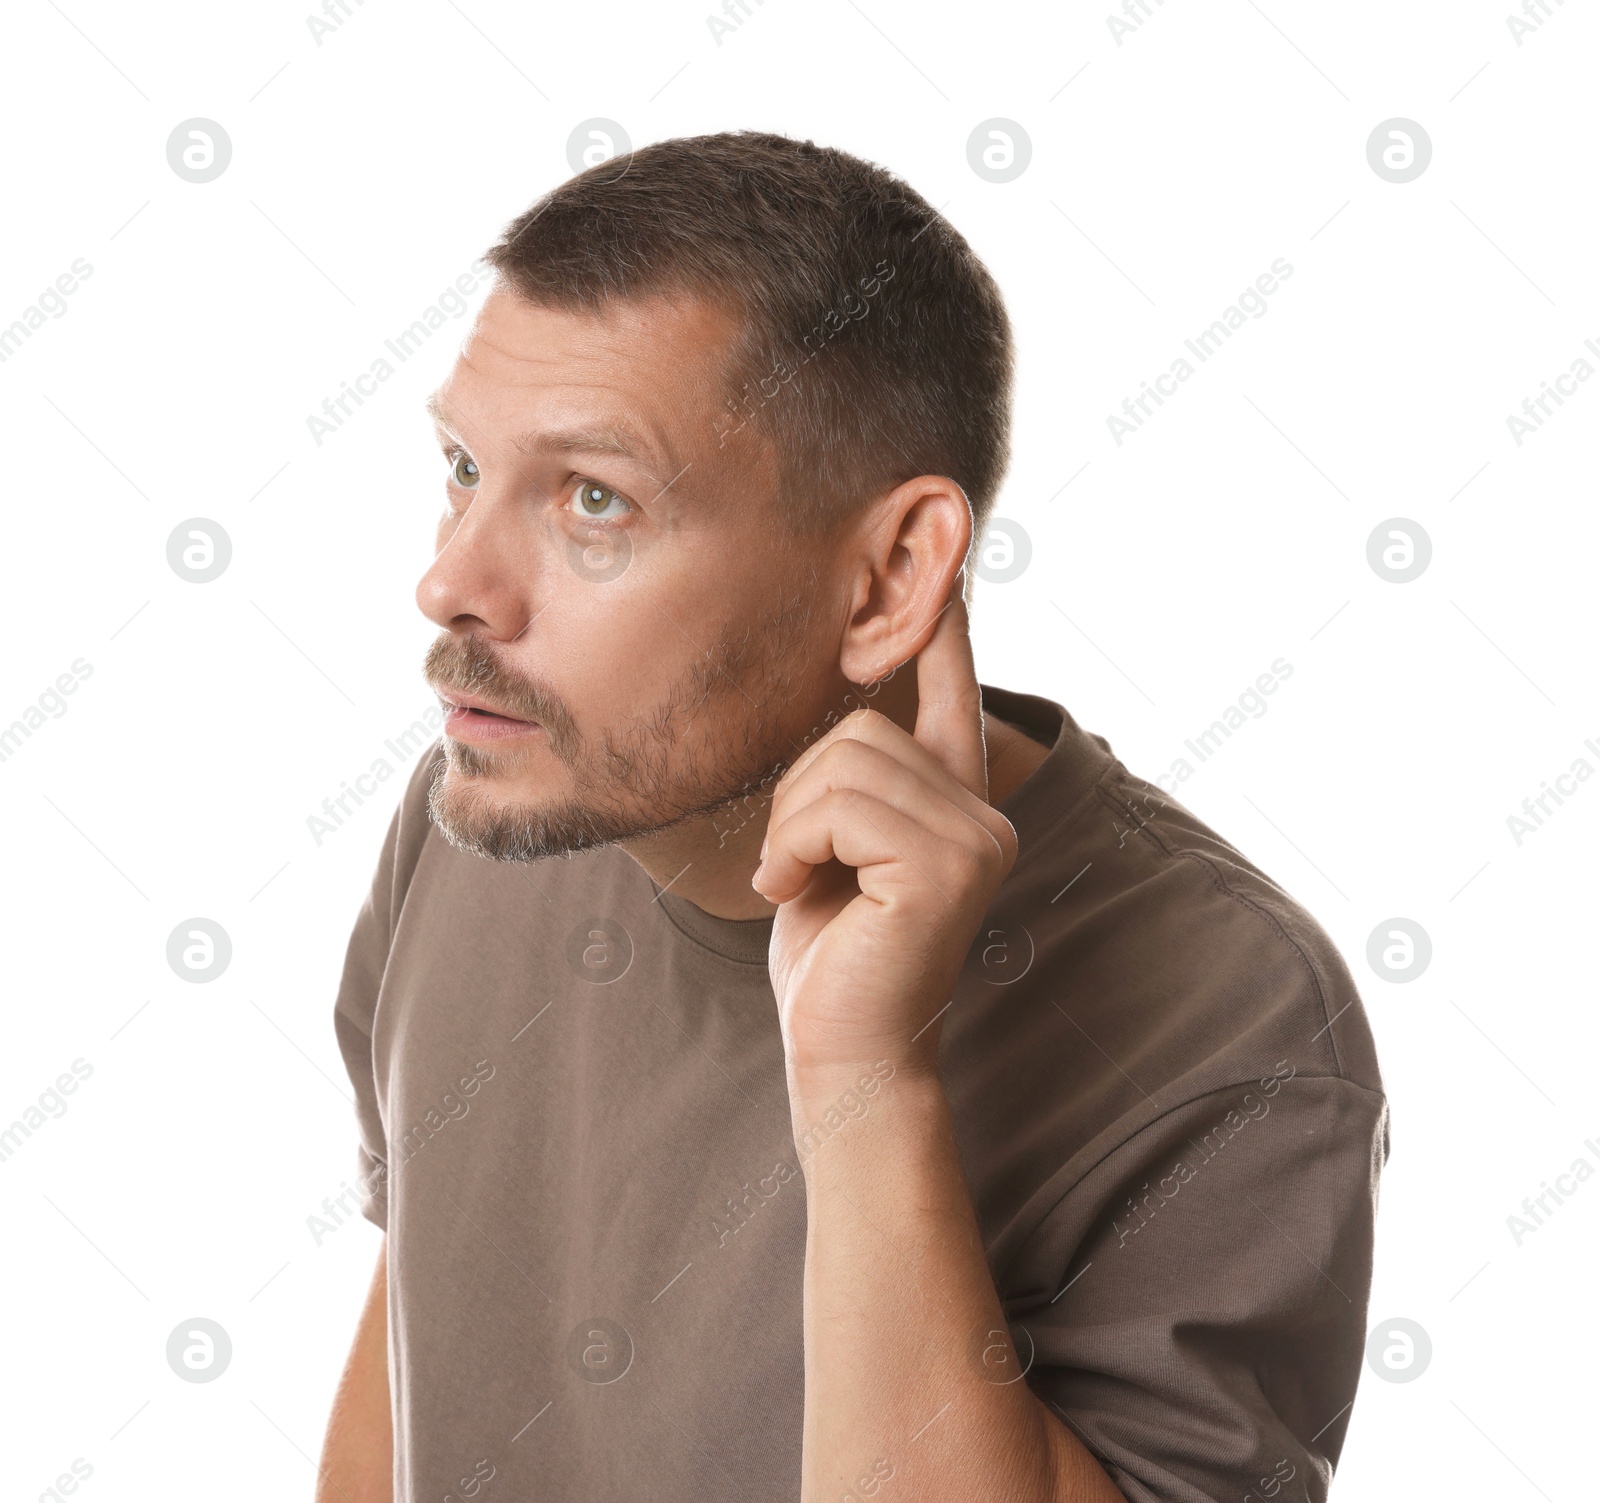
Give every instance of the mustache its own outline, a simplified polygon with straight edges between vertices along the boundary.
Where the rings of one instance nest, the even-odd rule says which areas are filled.
[[[424,678],[437,690],[454,690],[487,698],[513,717],[539,723],[551,737],[553,747],[559,749],[574,744],[578,738],[575,721],[564,703],[538,683],[506,671],[497,660],[491,647],[477,635],[458,637],[447,634],[435,640],[427,652],[423,667]]]

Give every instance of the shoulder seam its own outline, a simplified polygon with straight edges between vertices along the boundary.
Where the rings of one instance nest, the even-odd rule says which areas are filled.
[[[1327,996],[1322,975],[1302,945],[1290,935],[1273,912],[1229,883],[1212,860],[1198,851],[1175,848],[1157,837],[1152,828],[1156,821],[1152,819],[1140,823],[1135,833],[1146,838],[1156,850],[1171,859],[1192,861],[1208,874],[1214,887],[1221,893],[1264,920],[1294,953],[1312,980],[1324,1020],[1338,1078],[1357,1084],[1349,1076],[1333,1031]],[[1118,813],[1124,815],[1126,811],[1117,807],[1106,789],[1097,784],[1096,792]],[[1130,777],[1135,776],[1119,761],[1114,765]]]
[[[1038,831],[1031,841],[1026,852],[1022,853],[1007,878],[1032,863],[1036,856],[1048,848],[1052,836],[1065,825],[1077,817],[1081,811],[1098,797],[1104,797],[1103,785],[1122,765],[1113,757],[1108,757],[1105,768],[1095,776],[1076,799],[1052,821]]]

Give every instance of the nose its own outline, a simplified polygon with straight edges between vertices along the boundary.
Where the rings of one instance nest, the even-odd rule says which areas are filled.
[[[420,611],[438,626],[457,632],[480,632],[497,640],[512,640],[522,632],[540,606],[535,597],[539,572],[531,518],[504,498],[483,491],[482,484],[467,509],[437,550],[436,556],[417,584],[416,601]]]

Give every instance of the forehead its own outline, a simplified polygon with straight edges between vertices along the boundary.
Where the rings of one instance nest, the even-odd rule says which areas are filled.
[[[536,422],[607,421],[635,431],[662,448],[697,443],[727,403],[729,358],[740,330],[736,316],[701,299],[684,295],[609,302],[596,311],[570,310],[532,302],[499,285],[486,301],[439,396],[439,406],[485,423],[504,419],[525,428]]]

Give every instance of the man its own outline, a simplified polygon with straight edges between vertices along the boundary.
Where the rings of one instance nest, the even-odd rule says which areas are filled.
[[[855,157],[775,136],[740,132],[657,144],[574,177],[513,223],[487,257],[500,278],[432,408],[446,461],[445,510],[418,604],[441,629],[424,670],[448,715],[405,792],[350,945],[335,1021],[358,1099],[365,1212],[387,1235],[330,1423],[319,1499],[906,1500],[1095,1503],[1325,1497],[1359,1375],[1386,1110],[1369,1031],[1350,976],[1317,923],[1249,862],[1046,699],[979,684],[968,639],[965,563],[991,509],[1007,461],[1012,342],[999,292],[962,238],[904,183]]]

